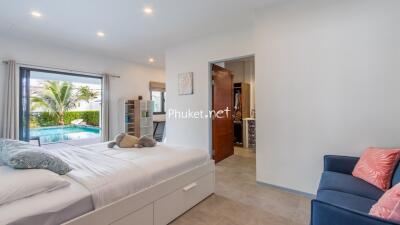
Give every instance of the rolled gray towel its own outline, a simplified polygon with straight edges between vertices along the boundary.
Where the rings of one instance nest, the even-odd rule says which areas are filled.
[[[116,144],[116,143],[114,140],[113,142],[109,142],[108,144],[108,148],[113,148]]]

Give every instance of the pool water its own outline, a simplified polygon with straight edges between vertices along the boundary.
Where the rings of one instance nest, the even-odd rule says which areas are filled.
[[[78,140],[85,139],[100,138],[100,128],[96,127],[78,126],[57,126],[56,127],[30,128],[30,137],[39,137],[42,144],[50,143],[54,143],[71,140]]]

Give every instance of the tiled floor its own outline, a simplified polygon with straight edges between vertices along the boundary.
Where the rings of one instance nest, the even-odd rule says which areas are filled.
[[[171,223],[170,225],[308,225],[310,213],[310,199],[275,188],[264,185],[257,184],[255,174],[255,153],[251,150],[236,148],[235,155],[217,164],[216,169],[216,193],[205,200]]]

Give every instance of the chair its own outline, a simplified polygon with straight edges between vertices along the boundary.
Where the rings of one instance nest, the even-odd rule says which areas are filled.
[[[38,136],[37,136],[30,137],[30,140],[37,141],[38,143],[39,148],[41,145],[40,137]]]
[[[165,123],[165,121],[153,121],[154,125],[153,138],[158,142],[162,142],[164,137]]]

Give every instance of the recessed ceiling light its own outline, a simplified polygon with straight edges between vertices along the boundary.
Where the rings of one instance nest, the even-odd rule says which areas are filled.
[[[155,59],[153,58],[149,58],[148,61],[150,63],[154,63],[155,61]]]
[[[95,34],[99,37],[104,37],[105,35],[105,33],[101,31],[100,31]]]
[[[31,14],[33,17],[38,18],[42,17],[42,14],[38,11],[32,11]]]
[[[153,9],[150,7],[145,7],[144,9],[144,13],[150,15],[153,13]]]

